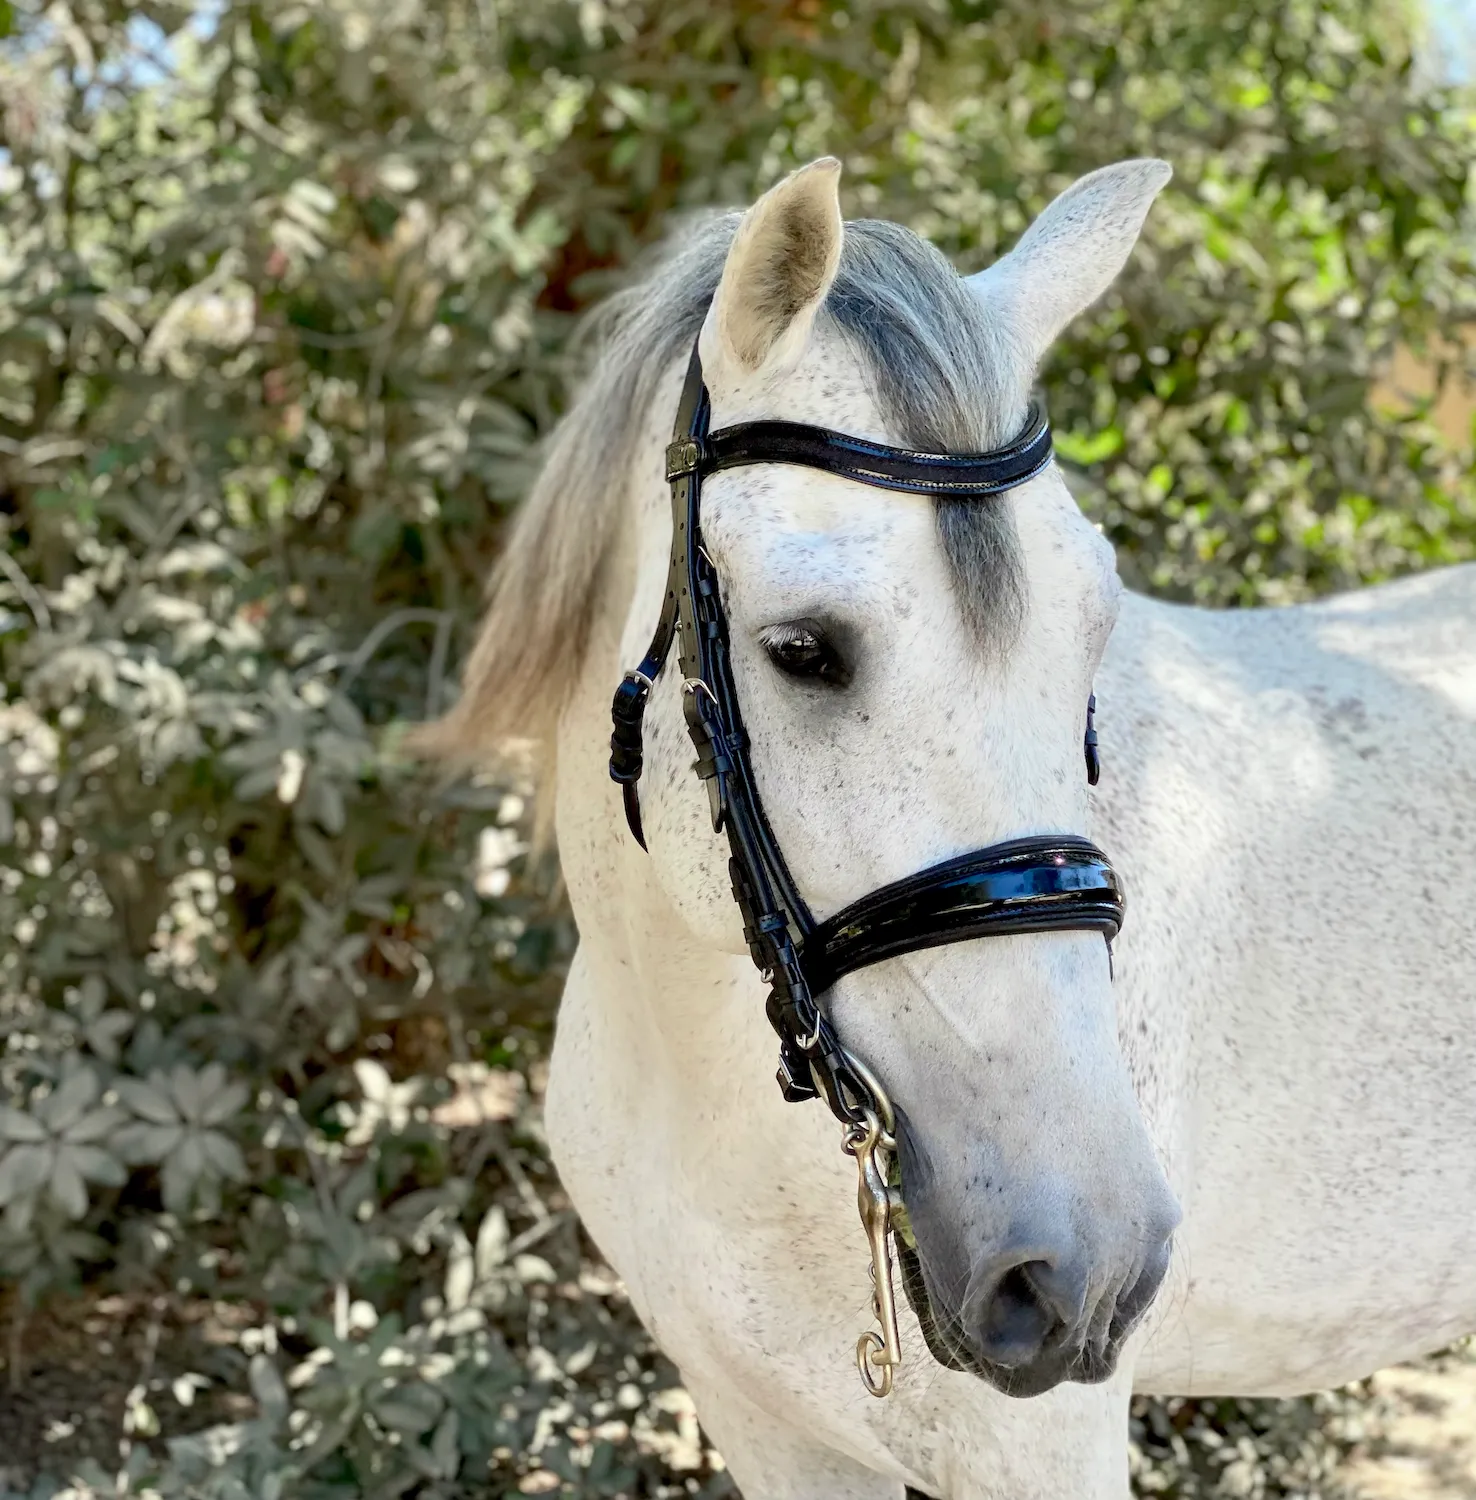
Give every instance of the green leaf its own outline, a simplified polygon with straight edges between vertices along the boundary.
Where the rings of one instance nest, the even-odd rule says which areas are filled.
[[[458,1444],[459,1430],[459,1415],[455,1409],[449,1409],[437,1427],[431,1442],[431,1451],[438,1477],[447,1480],[455,1479],[460,1467],[461,1456]]]
[[[269,1421],[277,1422],[285,1417],[289,1403],[288,1393],[274,1362],[266,1354],[258,1353],[252,1356],[249,1366],[249,1380],[252,1392]]]
[[[250,1090],[246,1084],[238,1080],[225,1083],[222,1069],[220,1079],[207,1093],[201,1113],[201,1122],[211,1125],[217,1125],[236,1117],[250,1099]]]
[[[61,1149],[70,1155],[78,1171],[88,1181],[111,1186],[121,1186],[126,1180],[128,1175],[125,1167],[113,1154],[98,1147],[89,1145],[65,1145]]]
[[[40,1143],[48,1139],[47,1131],[41,1123],[30,1116],[9,1106],[0,1105],[0,1140]]]
[[[49,1145],[22,1144],[10,1147],[0,1159],[0,1207],[32,1194],[49,1180],[55,1148]]]
[[[140,1119],[159,1124],[178,1124],[180,1117],[162,1074],[155,1073],[148,1082],[138,1078],[120,1077],[115,1080],[114,1087],[120,1098]]]
[[[245,1161],[236,1143],[217,1131],[204,1131],[198,1137],[206,1165],[218,1175],[236,1181],[246,1181],[249,1175]]]
[[[123,1110],[111,1106],[87,1112],[60,1133],[62,1140],[70,1144],[79,1144],[99,1140],[114,1131],[127,1117]]]
[[[1053,435],[1054,446],[1061,455],[1070,462],[1086,467],[1100,463],[1121,451],[1124,445],[1122,430],[1114,426],[1090,435],[1075,434],[1056,431]]]
[[[71,1219],[81,1219],[87,1211],[88,1199],[77,1148],[62,1146],[54,1151],[47,1186],[47,1192],[52,1201]]]
[[[184,1126],[178,1123],[160,1125],[142,1122],[122,1127],[113,1138],[113,1147],[124,1161],[137,1165],[158,1165],[184,1140]]]
[[[200,1101],[198,1111],[200,1120],[208,1121],[210,1112],[214,1104],[220,1097],[227,1084],[227,1075],[224,1067],[219,1061],[211,1061],[198,1073],[198,1090]]]
[[[164,1160],[160,1169],[161,1195],[166,1208],[177,1213],[188,1208],[197,1182],[205,1165],[203,1150],[191,1135],[186,1134]]]
[[[37,1103],[36,1110],[53,1134],[60,1135],[76,1124],[99,1093],[100,1087],[96,1074],[89,1068],[83,1067],[74,1072],[49,1096]]]
[[[124,1011],[114,1010],[104,1012],[88,1023],[85,1032],[87,1043],[91,1050],[106,1062],[115,1063],[118,1058],[121,1040],[133,1026],[133,1018]]]
[[[180,1116],[184,1121],[192,1123],[200,1119],[204,1106],[207,1092],[203,1075],[198,1074],[186,1064],[178,1063],[169,1073],[169,1087]]]
[[[390,1427],[403,1434],[417,1436],[430,1430],[439,1421],[445,1406],[444,1399],[431,1387],[419,1382],[396,1387],[387,1395],[372,1397],[370,1406],[376,1417]]]

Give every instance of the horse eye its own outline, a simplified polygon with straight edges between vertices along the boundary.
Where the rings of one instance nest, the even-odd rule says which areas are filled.
[[[821,626],[812,621],[797,621],[771,627],[761,633],[760,639],[770,659],[779,670],[792,677],[819,681],[833,687],[846,687],[851,679],[851,670]]]

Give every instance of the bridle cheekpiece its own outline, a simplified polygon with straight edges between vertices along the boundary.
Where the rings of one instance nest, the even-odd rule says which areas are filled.
[[[845,1129],[844,1149],[858,1161],[858,1204],[871,1251],[875,1310],[882,1332],[868,1330],[857,1343],[857,1363],[869,1392],[888,1395],[900,1357],[890,1247],[891,1213],[901,1202],[895,1169],[895,1114],[883,1087],[866,1066],[843,1047],[820,1000],[839,978],[865,966],[920,949],[986,936],[1068,930],[1100,931],[1109,944],[1122,925],[1123,899],[1115,873],[1102,852],[1082,837],[1040,834],[990,846],[939,864],[868,894],[822,923],[815,920],[795,885],[759,798],[732,670],[730,638],[716,570],[702,545],[700,503],[702,478],[738,466],[777,463],[815,468],[869,485],[906,493],[987,499],[1022,485],[1046,469],[1052,458],[1051,431],[1039,405],[1032,403],[1024,430],[1010,445],[983,454],[934,454],[894,448],[821,428],[781,421],[749,422],[710,432],[710,400],[694,345],[665,463],[672,504],[672,549],[661,615],[645,658],[623,678],[612,703],[611,778],[621,785],[630,832],[645,847],[638,790],[643,762],[642,718],[651,690],[677,642],[686,722],[696,753],[696,771],[707,787],[714,830],[728,833],[730,878],[752,958],[769,989],[766,1013],[779,1039],[778,1083],[786,1101],[824,1098]],[[1088,780],[1098,781],[1097,745],[1090,699],[1084,743]]]

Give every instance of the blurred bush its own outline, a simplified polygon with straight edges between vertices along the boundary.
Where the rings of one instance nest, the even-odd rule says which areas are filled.
[[[1429,357],[1438,384],[1472,314],[1468,105],[1415,82],[1400,11],[1375,0],[1089,0],[1052,6],[936,0],[546,0],[150,2],[0,0],[0,920],[0,1259],[5,1321],[0,1453],[15,1491],[212,1496],[723,1493],[675,1375],[653,1351],[559,1195],[538,1132],[541,1059],[571,935],[548,870],[525,857],[525,788],[483,782],[437,790],[398,750],[400,727],[444,707],[502,525],[578,370],[572,323],[683,210],[747,200],[788,166],[829,149],[846,159],[849,211],[909,221],[971,268],[997,253],[1073,175],[1130,153],[1167,155],[1178,172],[1119,291],[1069,335],[1045,376],[1060,443],[1132,581],[1172,597],[1244,603],[1286,600],[1472,554],[1476,514],[1468,451],[1442,443],[1419,403],[1385,411],[1369,395],[1395,346]],[[1310,1402],[1141,1406],[1139,1488],[1172,1495],[1318,1493],[1354,1426]],[[27,1395],[75,1334],[78,1377],[50,1416]],[[117,1415],[103,1442],[74,1441],[69,1400]]]

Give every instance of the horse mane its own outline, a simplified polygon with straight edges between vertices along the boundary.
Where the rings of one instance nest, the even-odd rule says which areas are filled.
[[[664,245],[648,275],[614,295],[593,314],[587,329],[597,351],[587,380],[549,440],[541,472],[518,514],[489,582],[487,611],[463,674],[461,696],[446,716],[415,731],[414,750],[464,770],[519,751],[547,774],[558,719],[580,673],[613,532],[624,511],[620,491],[632,469],[634,444],[661,376],[689,349],[706,315],[741,215],[729,213],[702,220]],[[972,451],[997,446],[1022,420],[1030,377],[998,323],[937,250],[896,224],[867,220],[847,222],[839,270],[824,313],[855,345],[871,375],[884,418],[901,442],[935,451]],[[1006,639],[1023,612],[1024,588],[1014,531],[1007,507],[940,498],[937,503],[941,536],[969,623],[986,642]]]
[[[488,584],[488,606],[474,647],[463,671],[461,696],[445,717],[416,731],[415,749],[465,769],[522,743],[550,750],[560,713],[581,669],[596,600],[601,566],[622,511],[618,490],[631,466],[641,418],[665,369],[695,338],[716,288],[740,214],[709,219],[665,244],[649,276],[615,293],[592,314],[579,341],[596,356],[575,400],[552,432],[538,478],[521,506]]]

